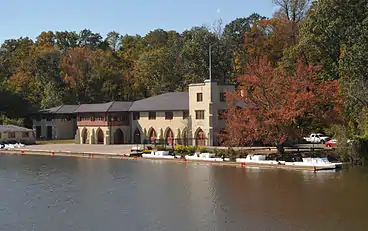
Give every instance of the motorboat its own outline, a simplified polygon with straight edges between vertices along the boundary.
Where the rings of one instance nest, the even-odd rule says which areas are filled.
[[[215,157],[217,156],[213,153],[196,153],[193,155],[187,155],[186,154],[185,159],[195,161],[210,161],[219,162],[226,161],[230,161],[230,159],[229,158],[225,158]]]
[[[236,162],[239,163],[249,164],[272,165],[284,165],[285,163],[285,161],[269,160],[267,160],[267,156],[265,155],[249,154],[245,157],[247,158],[236,158]]]
[[[166,159],[172,159],[177,158],[173,155],[170,155],[170,152],[168,151],[153,151],[150,153],[143,153],[142,156],[144,158],[149,158]]]
[[[339,162],[330,162],[327,157],[311,157],[307,158],[302,158],[302,161],[294,162],[286,162],[285,164],[286,166],[305,167],[311,167],[316,168],[321,170],[323,169],[327,170],[328,169],[337,169],[342,167],[343,163]]]

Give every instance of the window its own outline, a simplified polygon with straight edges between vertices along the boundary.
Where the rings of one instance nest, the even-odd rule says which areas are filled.
[[[226,118],[224,118],[224,113],[227,111],[224,110],[219,110],[218,113],[218,120],[222,120]]]
[[[189,116],[189,111],[183,111],[183,119],[187,119]]]
[[[22,135],[23,138],[28,138],[29,136],[29,132],[23,132]]]
[[[203,93],[197,93],[197,102],[202,102],[203,100]]]
[[[140,112],[133,112],[133,120],[139,120],[140,118]]]
[[[156,118],[156,112],[149,112],[149,120],[155,120]]]
[[[15,138],[15,132],[8,132],[8,138]]]
[[[1,131],[0,134],[0,140],[2,136],[2,135]]]
[[[199,120],[203,120],[204,118],[204,110],[199,110],[195,111],[196,115],[196,119]]]
[[[173,112],[165,112],[165,120],[172,120],[173,118]]]
[[[225,102],[226,101],[226,97],[224,92],[221,92],[220,95],[220,100],[221,102]]]

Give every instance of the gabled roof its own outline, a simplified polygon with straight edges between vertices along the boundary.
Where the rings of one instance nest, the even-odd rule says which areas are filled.
[[[129,111],[174,111],[189,110],[189,93],[187,92],[170,92],[163,94],[159,95],[136,101],[131,106]]]
[[[45,109],[38,111],[41,113],[59,114],[73,114],[75,111],[79,106],[80,105],[60,105],[62,106],[52,107],[54,108]]]
[[[112,101],[112,102],[97,104],[83,104],[78,107],[75,111],[77,113],[97,112],[112,112],[129,111],[129,109],[132,104],[132,102],[118,101]]]
[[[34,130],[30,129],[26,128],[13,125],[0,125],[0,132],[30,132]]]

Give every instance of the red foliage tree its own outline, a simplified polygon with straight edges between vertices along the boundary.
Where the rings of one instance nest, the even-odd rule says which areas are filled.
[[[264,144],[280,144],[286,139],[293,139],[299,137],[314,128],[326,125],[337,121],[342,102],[341,102],[339,95],[338,81],[328,82],[319,82],[317,76],[317,68],[305,65],[300,62],[294,75],[287,75],[285,71],[281,68],[274,68],[265,57],[253,59],[247,66],[245,75],[238,78],[239,85],[234,93],[228,93],[227,96],[229,107],[225,115],[226,121],[226,134],[221,136],[226,145],[233,146],[241,146],[254,144],[256,142],[261,142]]]

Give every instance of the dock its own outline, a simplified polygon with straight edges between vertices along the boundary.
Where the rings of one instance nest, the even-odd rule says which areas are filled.
[[[16,149],[8,150],[0,150],[0,155],[32,155],[69,157],[86,158],[102,158],[126,160],[147,161],[155,160],[185,164],[185,163],[208,164],[220,166],[228,166],[246,168],[248,167],[281,169],[294,170],[302,170],[315,171],[326,170],[325,168],[315,167],[293,166],[266,164],[244,163],[240,163],[229,161],[219,162],[196,160],[189,160],[181,158],[171,159],[150,158],[134,157],[128,156],[131,148],[136,145],[111,145],[107,146],[103,145],[90,145],[68,144],[49,144],[47,145],[34,145]],[[252,152],[257,150],[248,149]],[[260,152],[259,148],[256,149]]]

